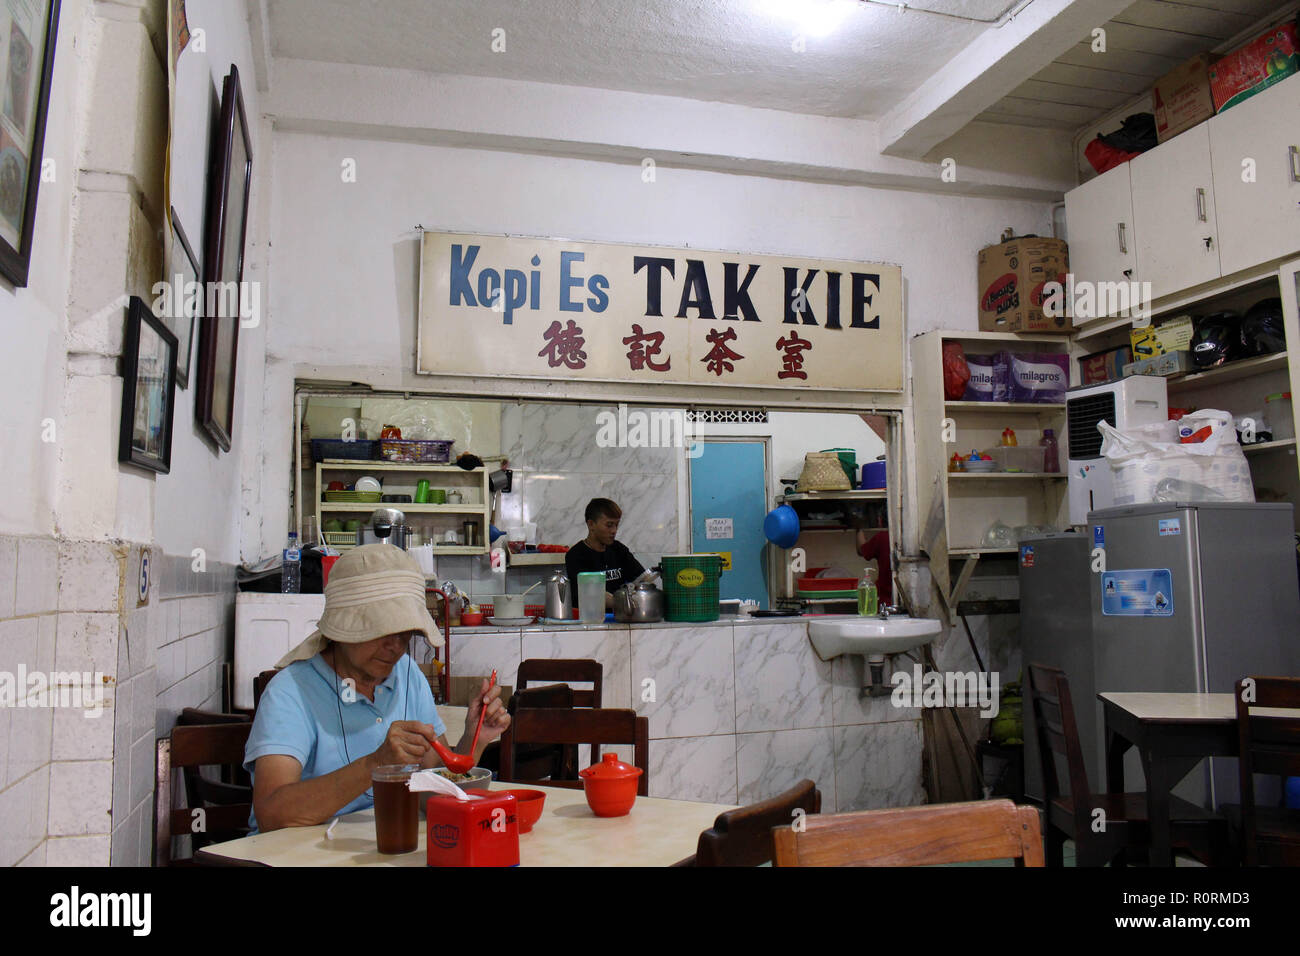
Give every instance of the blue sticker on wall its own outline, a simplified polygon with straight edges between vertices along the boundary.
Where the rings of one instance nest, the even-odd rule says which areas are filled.
[[[1174,600],[1171,572],[1167,569],[1134,569],[1130,570],[1103,572],[1101,584],[1102,601],[1101,607],[1104,616],[1172,617],[1174,612]]]
[[[1104,526],[1100,525],[1093,526],[1094,547],[1104,547],[1105,541]]]

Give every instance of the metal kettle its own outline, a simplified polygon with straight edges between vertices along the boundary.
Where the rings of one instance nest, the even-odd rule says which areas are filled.
[[[551,575],[547,582],[545,604],[545,617],[549,619],[564,620],[570,620],[573,616],[573,597],[567,572],[562,569],[557,569]]]
[[[651,581],[647,580],[625,585],[613,594],[613,605],[615,621],[622,623],[649,623],[662,621],[665,614],[665,594]]]

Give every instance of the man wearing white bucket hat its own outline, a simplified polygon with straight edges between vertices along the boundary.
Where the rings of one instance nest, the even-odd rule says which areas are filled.
[[[464,739],[451,748],[426,678],[406,651],[411,638],[420,634],[435,648],[445,644],[426,607],[424,575],[411,555],[389,544],[374,544],[348,551],[333,567],[325,591],[326,605],[316,632],[277,662],[283,669],[266,685],[246,748],[244,765],[254,777],[252,828],[263,831],[324,823],[334,816],[372,807],[371,771],[380,765],[417,763],[427,768],[442,765],[430,742],[436,740],[459,753],[468,753],[480,709],[484,717],[475,763],[488,743],[497,740],[511,721],[500,700],[500,689],[485,683],[469,705]]]

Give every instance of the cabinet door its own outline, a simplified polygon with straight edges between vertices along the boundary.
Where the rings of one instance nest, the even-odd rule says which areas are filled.
[[[1289,79],[1208,120],[1222,270],[1226,275],[1300,251],[1300,74]]]
[[[1151,296],[1155,299],[1215,279],[1221,275],[1207,124],[1200,124],[1130,161],[1134,215],[1137,231],[1137,258],[1141,281],[1151,283]]]
[[[1077,283],[1083,280],[1093,283],[1138,281],[1129,163],[1125,163],[1066,193],[1065,197],[1070,270]],[[1081,324],[1094,316],[1075,316],[1075,325]]]

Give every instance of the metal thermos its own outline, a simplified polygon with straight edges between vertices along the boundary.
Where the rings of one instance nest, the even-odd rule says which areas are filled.
[[[478,525],[476,521],[463,521],[464,544],[467,546],[477,546],[477,541]]]
[[[565,570],[557,569],[551,575],[546,584],[545,617],[549,619],[570,620],[573,616],[573,595],[568,576]]]

